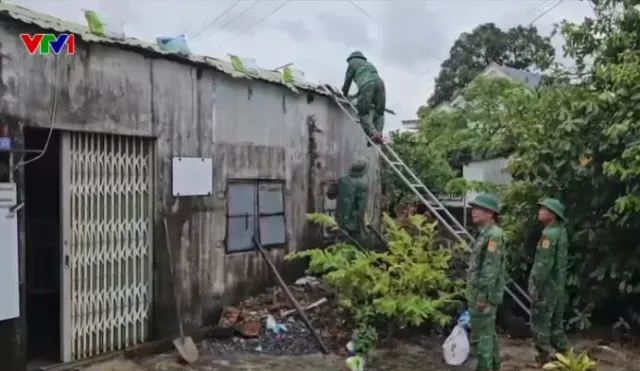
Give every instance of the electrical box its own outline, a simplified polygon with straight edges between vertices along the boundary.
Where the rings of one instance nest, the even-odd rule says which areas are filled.
[[[17,204],[17,195],[15,183],[0,183],[0,294],[0,320],[4,320],[16,318],[20,316],[19,291],[19,272],[18,243],[17,212],[19,208]]]

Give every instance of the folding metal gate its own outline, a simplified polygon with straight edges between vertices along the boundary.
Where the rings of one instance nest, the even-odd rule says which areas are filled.
[[[144,341],[148,335],[150,306],[152,291],[152,221],[153,157],[149,140],[142,138],[83,133],[63,133],[61,150],[63,250],[62,297],[62,360],[68,362],[124,348]]]

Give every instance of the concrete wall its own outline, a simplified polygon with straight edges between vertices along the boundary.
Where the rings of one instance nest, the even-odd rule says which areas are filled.
[[[473,181],[479,181],[501,185],[506,185],[512,180],[506,168],[508,163],[508,158],[501,158],[479,161],[474,161],[463,167],[463,177],[468,180]],[[467,199],[472,199],[478,192],[470,192],[467,195]]]
[[[182,288],[184,314],[188,329],[211,323],[220,307],[236,297],[265,284],[269,276],[267,267],[256,252],[226,254],[224,246],[226,227],[225,191],[227,178],[282,179],[286,181],[285,202],[289,251],[313,246],[312,230],[305,221],[305,212],[321,209],[321,183],[342,175],[356,157],[369,157],[371,183],[369,215],[378,215],[379,175],[374,149],[367,148],[362,132],[328,98],[315,94],[295,93],[285,87],[249,79],[235,79],[211,68],[182,63],[100,44],[87,44],[76,38],[76,55],[44,56],[27,54],[18,36],[20,32],[42,31],[31,26],[0,20],[0,114],[3,120],[12,124],[12,133],[20,140],[23,126],[49,127],[54,88],[58,88],[56,129],[78,131],[103,132],[156,138],[157,165],[155,182],[156,220],[154,251],[156,276],[154,306],[156,336],[173,334],[175,323],[173,296],[166,272],[167,262],[160,214],[175,205],[182,217],[172,219],[170,228],[180,234],[182,248],[175,247],[173,254]],[[172,156],[198,156],[214,158],[214,196],[182,198],[177,205],[171,194],[171,160]],[[24,353],[24,316],[20,320],[0,322],[1,360],[11,356],[19,364]],[[21,278],[24,283],[24,234],[21,229]],[[281,261],[286,251],[277,249],[270,251],[274,260]]]

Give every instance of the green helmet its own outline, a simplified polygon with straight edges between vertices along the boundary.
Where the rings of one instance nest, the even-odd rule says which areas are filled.
[[[353,51],[349,56],[347,59],[347,61],[348,63],[351,59],[358,58],[365,60],[367,60],[366,59],[362,52],[358,51]]]
[[[353,177],[361,177],[366,173],[368,166],[367,162],[364,160],[357,160],[351,166],[349,170],[349,175]]]
[[[499,213],[500,207],[498,198],[493,195],[486,193],[482,193],[475,196],[469,203],[472,207],[477,207],[485,209],[491,211],[495,213]]]
[[[542,206],[550,211],[563,221],[566,221],[565,211],[566,209],[565,207],[559,200],[551,198],[546,198],[538,203],[538,205]]]

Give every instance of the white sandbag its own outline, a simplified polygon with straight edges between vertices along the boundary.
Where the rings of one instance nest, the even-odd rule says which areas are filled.
[[[469,339],[465,330],[461,325],[456,325],[453,329],[451,333],[445,341],[443,345],[443,353],[445,361],[448,365],[458,366],[463,364],[468,358],[470,351]]]

